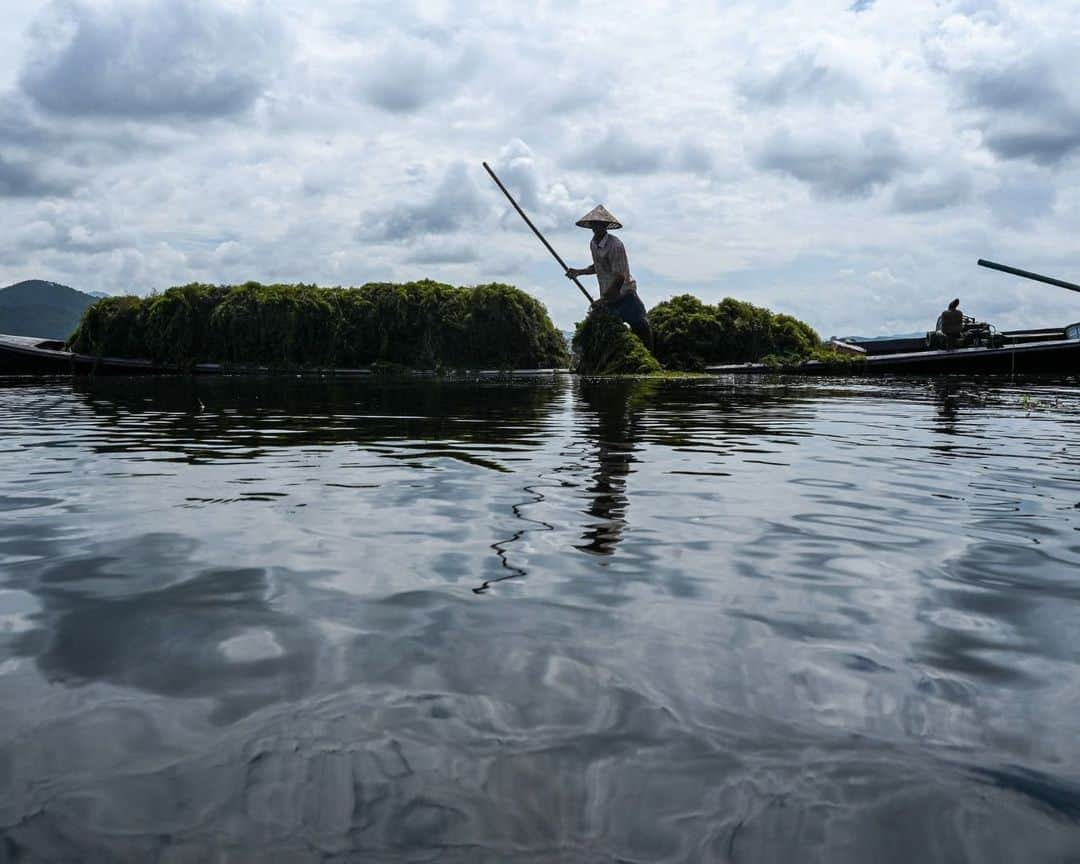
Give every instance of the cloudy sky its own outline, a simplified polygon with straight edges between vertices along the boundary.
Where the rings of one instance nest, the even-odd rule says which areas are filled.
[[[482,172],[488,159],[572,266],[586,265],[588,235],[572,223],[599,201],[620,217],[634,275],[647,305],[685,291],[709,300],[733,296],[797,315],[826,335],[923,331],[957,294],[964,310],[1005,328],[1080,321],[1080,295],[976,268],[980,256],[1080,282],[1080,0],[885,0],[627,3],[302,0],[0,0],[0,284],[43,277],[84,290],[143,293],[186,282],[300,281],[331,285],[430,277],[454,284],[507,281],[535,293],[564,328],[583,315],[581,298]]]

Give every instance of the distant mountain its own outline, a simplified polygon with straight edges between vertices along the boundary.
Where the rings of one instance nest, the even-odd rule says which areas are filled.
[[[65,339],[72,333],[78,324],[85,309],[103,295],[90,295],[57,283],[39,280],[28,280],[0,289],[0,333],[48,338]]]

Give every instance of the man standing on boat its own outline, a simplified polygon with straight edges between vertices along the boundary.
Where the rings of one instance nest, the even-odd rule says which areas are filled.
[[[627,255],[622,242],[608,232],[621,228],[621,223],[602,205],[598,205],[575,224],[593,230],[593,236],[590,246],[593,264],[584,269],[570,268],[565,272],[568,278],[596,274],[599,283],[600,299],[594,303],[594,308],[607,308],[623,320],[651,351],[652,333],[645,308],[637,293],[636,283],[630,273]]]

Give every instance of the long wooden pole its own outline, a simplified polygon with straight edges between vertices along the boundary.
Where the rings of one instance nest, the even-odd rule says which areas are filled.
[[[563,260],[532,222],[486,162],[482,165],[519,214],[561,266],[564,272],[569,269]],[[571,278],[590,303],[594,302],[592,297],[576,277]]]
[[[1018,276],[1075,291],[1080,292],[1080,285],[1050,277],[1045,276],[1032,272],[982,259],[978,259],[977,264],[981,266]]]

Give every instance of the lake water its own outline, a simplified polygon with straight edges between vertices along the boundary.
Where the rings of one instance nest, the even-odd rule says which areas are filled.
[[[554,377],[510,382],[327,382],[299,379],[10,381],[0,386],[0,861],[885,862],[1075,862],[1080,860],[1080,389],[1068,382],[796,381],[593,382]]]

